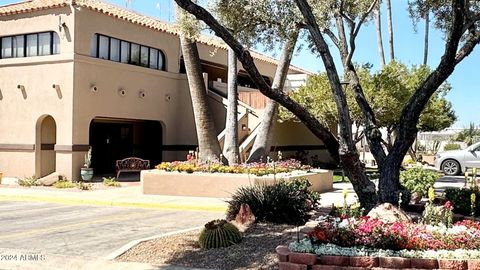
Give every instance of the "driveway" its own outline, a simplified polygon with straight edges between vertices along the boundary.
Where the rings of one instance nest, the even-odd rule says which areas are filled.
[[[183,211],[120,207],[77,205],[70,205],[41,202],[32,202],[0,201],[0,248],[28,250],[35,250],[42,254],[57,254],[73,256],[104,257],[133,240],[174,231],[201,226],[212,219],[221,218],[224,214],[217,212]]]

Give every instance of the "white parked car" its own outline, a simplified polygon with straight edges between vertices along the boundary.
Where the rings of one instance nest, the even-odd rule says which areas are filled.
[[[471,168],[473,167],[480,168],[480,141],[462,150],[454,150],[437,153],[435,157],[435,165],[436,169],[443,171],[447,175],[457,175],[466,170],[466,168]]]

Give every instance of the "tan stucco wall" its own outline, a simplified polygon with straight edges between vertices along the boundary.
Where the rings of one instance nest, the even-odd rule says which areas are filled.
[[[318,170],[314,172],[308,172],[291,175],[285,175],[281,174],[277,175],[257,176],[242,174],[214,173],[191,173],[193,174],[174,172],[167,172],[159,170],[145,170],[141,172],[142,193],[145,194],[179,196],[208,197],[229,198],[241,187],[246,187],[258,184],[274,184],[280,178],[287,181],[303,177],[307,178],[311,184],[310,190],[316,191],[321,193],[333,190],[333,172],[328,170]]]
[[[293,146],[298,145],[307,146],[311,145],[316,146],[322,146],[325,144],[313,134],[303,123],[292,121],[289,121],[281,123],[277,122],[274,128],[274,134],[272,144],[274,146]],[[308,154],[309,158],[316,155],[318,157],[318,161],[325,163],[332,163],[333,161],[327,151],[323,149],[319,150],[306,150]],[[295,155],[297,153],[294,151],[283,151],[283,157],[287,157]]]
[[[36,141],[36,126],[38,119],[45,115],[50,115],[54,118],[57,128],[57,144],[68,145],[72,143],[72,107],[73,41],[73,31],[65,31],[59,32],[58,24],[60,15],[62,21],[66,23],[69,29],[73,29],[73,16],[69,7],[36,12],[34,17],[30,14],[23,14],[4,17],[0,21],[0,36],[4,36],[49,31],[56,31],[60,38],[60,55],[5,59],[0,60],[0,121],[0,144],[34,145]],[[15,176],[19,177],[35,175],[35,151],[31,150],[1,150],[0,155],[0,171],[4,172],[4,176]],[[63,165],[56,167],[60,173],[67,173],[72,165],[65,161],[59,162],[58,154],[55,161]],[[59,91],[51,87],[54,83],[59,85]],[[22,91],[16,87],[20,84],[26,89]],[[36,152],[41,148],[37,147]]]
[[[2,17],[0,21],[0,36],[23,34],[46,31],[56,31],[60,37],[60,55],[0,60],[0,131],[0,145],[18,145],[29,146],[36,144],[36,127],[38,119],[46,115],[52,116],[57,128],[56,145],[65,146],[63,150],[55,151],[56,171],[74,180],[79,179],[79,171],[83,163],[84,152],[67,150],[70,145],[89,145],[89,123],[96,117],[122,118],[161,121],[163,129],[163,145],[196,145],[197,141],[191,103],[186,76],[178,73],[181,52],[178,37],[124,21],[89,9],[65,7]],[[159,49],[166,55],[166,72],[104,60],[91,57],[91,40],[95,32]],[[6,176],[26,176],[35,174],[35,152],[41,149],[7,150],[0,150],[0,170]],[[226,65],[226,51],[199,44],[200,57],[206,61]],[[261,73],[272,78],[275,71],[275,65],[256,60]],[[185,152],[166,151],[162,154],[164,160],[183,159]],[[126,95],[121,97],[118,93],[118,89],[125,89]],[[19,83],[25,87],[25,93],[16,88]],[[138,91],[145,91],[146,97],[140,99]],[[99,90],[93,93],[90,89],[93,84]],[[59,21],[64,22],[66,27],[59,28]],[[53,84],[59,85],[59,90],[52,88]]]

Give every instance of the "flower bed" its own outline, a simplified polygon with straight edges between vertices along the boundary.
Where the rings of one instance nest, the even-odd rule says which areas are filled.
[[[319,266],[332,265],[350,267],[363,267],[370,268],[374,267],[391,268],[454,269],[480,269],[480,223],[469,220],[459,221],[449,228],[443,225],[435,226],[412,223],[406,223],[396,222],[388,224],[380,220],[367,217],[342,219],[329,216],[323,216],[318,219],[318,225],[301,241],[291,243],[288,248],[284,246],[276,249],[280,260],[280,269],[306,269],[306,265],[319,265],[310,269],[324,269]]]
[[[274,161],[269,159],[267,163],[250,163],[236,164],[229,166],[224,165],[217,160],[209,160],[205,161],[196,158],[197,154],[193,151],[187,155],[187,161],[163,162],[156,166],[156,170],[141,171],[141,178],[142,190],[144,194],[183,196],[212,197],[229,198],[238,188],[256,184],[270,184],[281,179],[288,181],[300,178],[307,178],[311,185],[310,190],[318,192],[324,192],[332,190],[333,186],[333,175],[332,171],[318,169],[312,170],[311,166],[304,166],[300,162],[293,159],[287,160],[281,160],[281,155],[279,155],[280,160]]]
[[[193,172],[216,173],[250,174],[257,176],[262,176],[271,174],[288,173],[297,170],[309,171],[311,167],[306,165],[302,165],[299,161],[293,159],[287,160],[282,160],[273,162],[261,163],[249,163],[235,164],[230,166],[224,165],[218,162],[206,161],[208,162],[203,162],[197,159],[191,158],[187,156],[188,161],[163,162],[155,167],[156,169],[171,172],[177,171],[178,172],[195,173]]]

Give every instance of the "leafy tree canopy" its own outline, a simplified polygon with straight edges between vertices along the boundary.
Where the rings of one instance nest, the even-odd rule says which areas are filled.
[[[431,72],[427,66],[414,66],[409,68],[403,64],[393,61],[380,71],[373,74],[368,64],[357,69],[366,96],[376,115],[379,127],[393,128],[397,125],[403,108],[416,89]],[[338,120],[338,115],[326,73],[321,73],[308,79],[305,86],[296,91],[290,93],[291,98],[304,106],[328,127],[335,127]],[[420,131],[437,131],[451,126],[457,119],[451,104],[444,96],[451,90],[450,84],[444,83],[439,91],[434,94],[423,111],[417,126]],[[362,124],[363,118],[360,110],[353,97],[352,92],[347,85],[346,90],[347,100],[350,110],[350,118],[357,124]],[[281,120],[291,120],[295,117],[282,107],[280,111]]]

